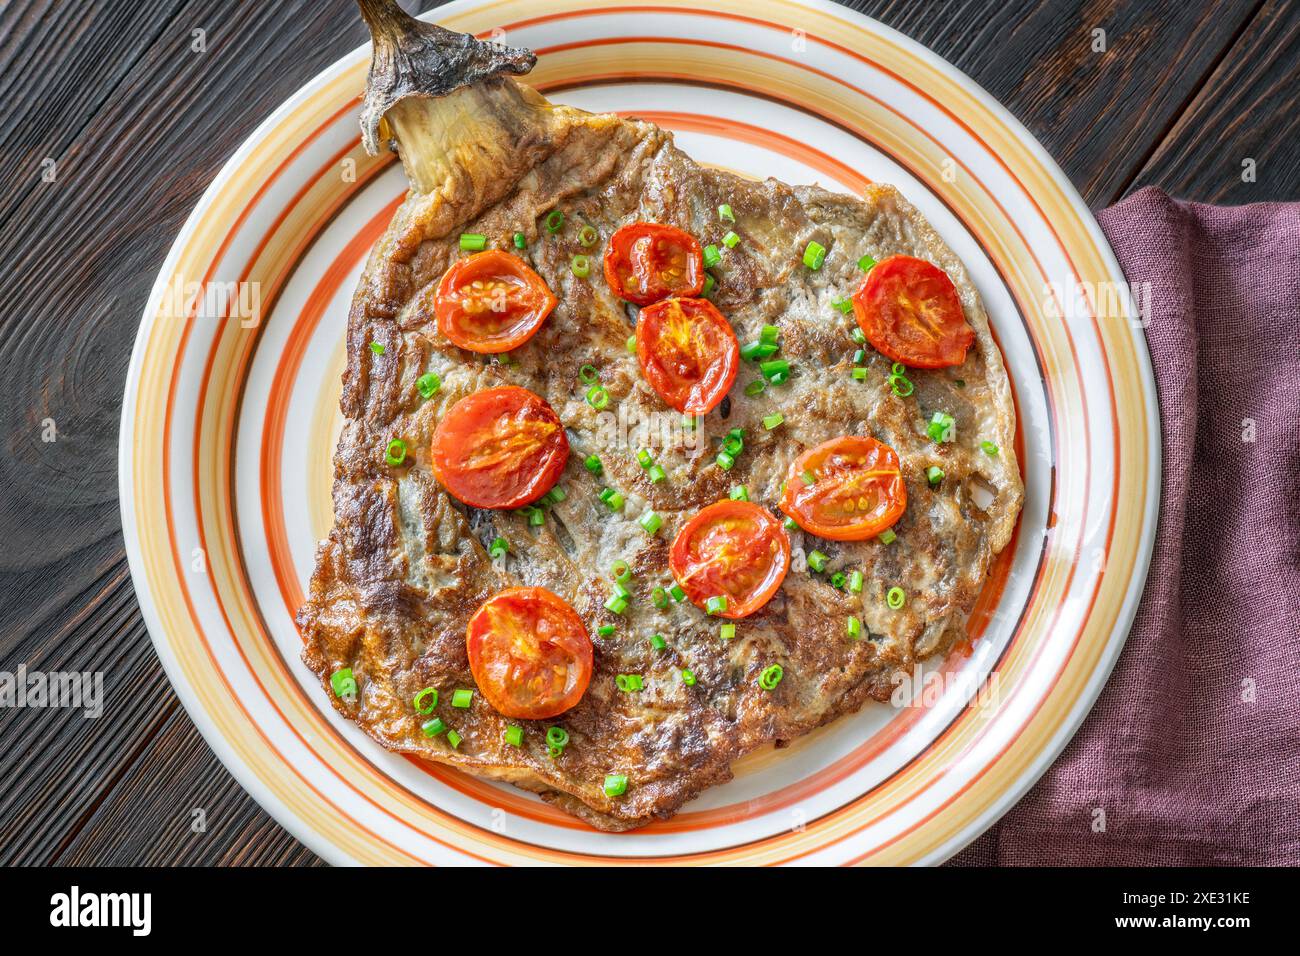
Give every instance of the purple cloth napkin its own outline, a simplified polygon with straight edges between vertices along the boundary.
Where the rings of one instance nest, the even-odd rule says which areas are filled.
[[[1264,204],[1227,208],[1179,202],[1149,187],[1101,213],[1099,220],[1130,283],[1150,283],[1149,343],[1158,387],[1163,439],[1162,505],[1150,574],[1134,626],[1108,685],[1073,741],[1035,787],[997,824],[952,861],[960,865],[1018,864],[1081,865],[1300,864],[1300,204]]]

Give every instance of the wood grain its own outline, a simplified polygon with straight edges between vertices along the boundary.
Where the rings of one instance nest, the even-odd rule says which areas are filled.
[[[68,711],[0,710],[0,863],[299,864],[319,862],[264,814],[217,762],[177,703],[141,623],[123,553],[117,498],[117,431],[125,369],[148,290],[177,231],[213,175],[259,122],[314,74],[366,39],[351,0],[251,3],[234,0],[115,0],[92,4],[15,0],[0,6],[0,383],[5,414],[0,467],[0,669],[100,671],[106,683],[106,715],[96,721]],[[1278,1],[1226,3],[957,0],[920,4],[907,0],[849,3],[922,42],[960,67],[1008,106],[1043,142],[1093,205],[1105,205],[1135,186],[1152,183],[1207,202],[1295,198],[1300,171],[1295,79],[1300,51],[1297,5]],[[1257,159],[1257,182],[1240,183],[1240,158]],[[1093,52],[1091,30],[1107,30],[1107,52]],[[205,811],[206,832],[190,829],[194,809]],[[53,182],[41,179],[47,158],[55,162]]]

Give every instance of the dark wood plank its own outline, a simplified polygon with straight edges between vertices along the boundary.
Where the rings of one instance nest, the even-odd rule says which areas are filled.
[[[124,371],[147,291],[179,226],[222,163],[262,119],[313,75],[366,38],[351,0],[256,4],[225,0],[161,0],[88,4],[33,0],[0,5],[0,259],[1,400],[7,409],[0,458],[0,669],[97,670],[105,675],[108,710],[98,722],[62,711],[0,711],[0,863],[308,863],[316,859],[273,823],[221,768],[174,699],[140,620],[123,555],[116,495],[116,436]],[[853,5],[914,37],[969,72],[1038,134],[1093,203],[1105,203],[1133,181],[1167,181],[1188,191],[1215,185],[1194,173],[1206,150],[1257,156],[1261,175],[1253,199],[1294,193],[1298,150],[1293,126],[1245,122],[1241,110],[1284,108],[1295,43],[1293,18],[1252,2],[1216,4],[1213,16],[1195,4],[1050,2],[854,0]],[[1196,93],[1207,78],[1237,95],[1238,112],[1224,111]],[[191,833],[188,813],[197,806],[207,811],[208,833]],[[1109,52],[1092,53],[1090,29],[1107,28]],[[195,29],[206,30],[207,52],[191,51]],[[40,179],[46,157],[58,163],[54,183]],[[45,419],[56,422],[58,441],[41,441]],[[1198,119],[1178,122],[1189,101]]]
[[[1297,145],[1300,141],[1300,4],[1286,0],[1269,0],[1232,48],[1136,176],[1133,188],[1155,185],[1176,196],[1226,205],[1295,198],[1300,195],[1300,164],[1297,160]],[[1254,159],[1254,181],[1243,179],[1243,161]]]

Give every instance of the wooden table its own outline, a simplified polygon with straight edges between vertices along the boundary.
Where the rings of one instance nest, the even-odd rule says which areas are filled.
[[[0,472],[0,669],[104,671],[107,713],[96,722],[69,711],[0,710],[0,864],[320,864],[244,793],[201,740],[163,675],[137,608],[122,543],[117,497],[117,429],[130,350],[149,287],[186,216],[227,158],[262,119],[309,78],[367,38],[351,0],[0,1],[0,315],[4,324],[0,402],[5,411]],[[1047,147],[1095,209],[1147,184],[1187,199],[1230,204],[1300,198],[1300,4],[1283,0],[1118,2],[970,0],[855,0],[850,4],[915,38],[958,66],[1009,107]],[[205,810],[207,831],[191,832],[192,809]],[[60,438],[42,442],[44,420],[54,418]],[[1105,29],[1106,52],[1094,52],[1094,29]],[[194,30],[205,30],[206,52],[193,52]],[[1242,177],[1245,161],[1254,160],[1254,182]],[[54,182],[43,180],[48,159],[55,162]]]

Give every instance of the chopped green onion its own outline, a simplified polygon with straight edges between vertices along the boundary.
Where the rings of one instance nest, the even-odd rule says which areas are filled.
[[[715,287],[716,281],[711,274],[706,274],[704,285],[702,291],[702,297],[708,298]]]
[[[433,737],[443,733],[448,729],[444,721],[440,718],[434,718],[421,725],[421,730],[426,737]]]
[[[696,682],[696,678],[692,670],[683,668],[679,674],[685,686],[694,686]]]
[[[729,496],[731,500],[740,501],[749,501],[748,491],[745,485],[739,485],[732,489]]]
[[[896,610],[904,606],[906,598],[904,590],[900,587],[894,586],[889,589],[886,595],[886,603],[889,608]]]
[[[404,441],[398,438],[393,438],[386,447],[385,460],[391,466],[400,466],[405,461],[407,452],[407,447]]]
[[[860,637],[862,624],[860,620],[854,616],[849,616],[847,620],[847,631],[849,639],[855,639]]]
[[[858,261],[858,266],[861,271],[869,271],[877,264],[877,260],[868,254],[864,254]]]
[[[826,250],[824,246],[815,241],[810,241],[806,247],[803,256],[803,263],[809,268],[815,271],[820,269],[824,262],[826,254]]]
[[[470,707],[474,696],[474,690],[461,688],[454,691],[452,699],[452,707],[463,709]]]
[[[988,456],[997,456],[1000,450],[998,445],[990,441],[981,441],[981,448]]]
[[[734,213],[731,206],[728,204],[723,204],[718,207],[719,218],[723,221],[734,223],[735,221]]]
[[[863,381],[866,379],[867,369],[860,367],[854,367],[851,372],[851,376],[854,380]]]
[[[861,571],[855,570],[850,575],[848,583],[848,590],[852,593],[861,593],[863,587],[864,579],[863,575]]]
[[[615,580],[613,588],[615,595],[631,600],[631,591],[627,588],[626,584]]]
[[[810,487],[815,484],[815,477],[813,473],[807,469],[801,472],[800,477],[804,484]]]
[[[738,234],[733,231],[729,231],[724,235],[722,243],[729,248],[734,248],[740,241]]]
[[[604,607],[613,614],[621,615],[627,610],[629,602],[627,597],[620,594],[615,593],[605,602]]]
[[[623,795],[626,791],[628,779],[625,774],[609,774],[605,777],[604,786],[604,791],[607,796],[614,797]]]
[[[544,525],[545,521],[545,512],[539,507],[529,507],[526,509],[520,509],[521,512],[526,512],[527,519],[530,526],[537,527]]]
[[[637,460],[643,469],[648,469],[653,462],[653,457],[648,449],[643,448],[637,451]]]
[[[728,433],[722,444],[722,451],[734,456],[740,454],[744,447],[743,434],[743,429],[737,428]]]
[[[580,230],[578,236],[579,243],[584,247],[589,247],[595,244],[598,240],[599,236],[595,228],[590,225],[584,225]]]
[[[954,431],[955,421],[953,417],[945,412],[940,411],[934,413],[927,427],[927,433],[931,439],[937,443],[944,443],[952,440]]]
[[[853,309],[853,304],[851,298],[845,297],[837,297],[831,301],[832,307],[843,314],[849,314]]]
[[[599,381],[600,377],[599,371],[594,365],[588,364],[584,364],[579,371],[579,378],[582,383],[586,385],[594,385]]]
[[[416,694],[413,700],[413,706],[418,714],[427,715],[433,712],[436,708],[438,704],[438,690],[432,687],[426,687]],[[423,703],[427,700],[427,706]]]
[[[746,395],[753,397],[761,393],[765,390],[767,383],[765,379],[760,378],[752,381],[746,385],[744,391]]]
[[[611,511],[619,511],[623,506],[624,502],[624,498],[621,493],[610,488],[606,488],[599,494],[600,499],[605,502]]]
[[[516,248],[522,250],[526,248],[527,242],[525,234],[521,232],[516,232],[513,236],[513,241]]]
[[[547,492],[543,499],[544,503],[552,504],[565,501],[567,497],[567,492],[561,486],[556,485]]]
[[[509,725],[504,734],[504,738],[507,744],[516,747],[521,747],[523,740],[523,728],[517,725]]]
[[[440,389],[441,383],[440,377],[435,372],[428,372],[418,378],[416,384],[418,390],[423,398],[427,399],[433,396]]]
[[[721,254],[716,245],[711,244],[704,247],[703,252],[703,268],[708,269],[717,266],[721,261]]]
[[[447,735],[448,743],[454,748],[458,748],[463,739],[461,735],[454,730],[448,730]]]
[[[864,365],[866,358],[866,353],[864,349],[857,349],[854,354],[853,361],[855,365]]]
[[[466,233],[460,235],[459,242],[461,249],[467,251],[483,251],[486,247],[487,239],[485,235],[479,234]]]
[[[384,345],[377,341],[372,341],[369,346],[372,352],[377,355],[382,355],[385,353],[385,349]]]
[[[568,733],[564,728],[557,726],[550,726],[546,733],[546,741],[550,746],[563,748],[569,743],[570,737]]]
[[[630,582],[632,578],[632,574],[628,562],[622,559],[618,559],[613,564],[610,571],[612,579],[621,584],[626,584]]]
[[[843,588],[847,580],[846,575],[842,572],[835,572],[830,579],[830,583],[834,588],[839,589]]]
[[[721,625],[720,626],[719,635],[722,640],[729,640],[734,639],[736,631],[736,625],[733,623],[726,623]]]
[[[914,385],[909,379],[902,375],[898,374],[893,374],[888,379],[891,389],[896,396],[903,397],[908,397],[914,392]]]
[[[759,685],[764,689],[770,691],[774,689],[782,680],[784,673],[783,668],[778,664],[773,664],[762,671],[759,678]]]
[[[807,555],[807,563],[812,570],[819,573],[824,570],[829,557],[817,549]]]
[[[763,425],[766,430],[772,430],[781,425],[784,421],[784,416],[780,413],[774,413],[764,417],[762,420]]]
[[[632,354],[635,354],[637,350],[636,337],[632,334],[626,341],[625,345],[626,351]]]
[[[587,278],[590,274],[590,260],[588,256],[584,254],[576,254],[571,259],[571,270],[574,275],[579,278]]]
[[[668,593],[663,587],[655,587],[652,591],[652,603],[656,608],[661,609],[668,607],[669,603]]]
[[[615,633],[616,629],[615,625],[611,624],[605,624],[598,626],[597,631],[598,635],[602,637],[610,637]]]
[[[943,469],[937,466],[931,466],[926,469],[925,473],[930,486],[936,486],[944,479],[944,473]]]
[[[551,234],[558,233],[563,227],[565,220],[565,215],[561,210],[557,209],[549,213],[545,221],[546,227]]]
[[[788,375],[790,367],[788,361],[784,359],[778,359],[760,362],[759,368],[765,379],[774,384],[780,384],[775,378],[779,375]]]
[[[768,343],[760,340],[742,346],[740,352],[742,359],[749,361],[753,361],[770,357],[778,351],[779,347],[776,343]]]
[[[357,693],[357,684],[350,668],[343,668],[331,673],[331,686],[337,697],[355,697]]]
[[[708,598],[706,602],[706,613],[710,615],[717,615],[726,611],[728,606],[728,598],[724,595],[716,595]]]
[[[643,688],[642,679],[640,675],[630,674],[620,674],[616,676],[616,685],[621,692],[627,693],[639,691]]]
[[[861,328],[856,326],[850,331],[850,336],[853,341],[859,344],[864,344],[866,341],[865,335]]]
[[[498,559],[504,556],[508,552],[509,548],[508,541],[502,537],[496,537],[492,542],[489,550],[489,554],[492,559]]]
[[[778,343],[780,334],[780,328],[774,325],[766,324],[761,327],[759,341],[764,344],[774,345]]]
[[[799,525],[794,519],[787,516],[783,521],[783,525],[787,531],[794,531],[799,529]]]
[[[661,527],[663,522],[661,517],[651,510],[643,514],[637,521],[647,533],[652,535],[656,534]]]
[[[658,651],[666,650],[667,644],[664,638],[659,634],[653,634],[650,640],[652,648]]]
[[[669,593],[675,601],[680,602],[684,601],[686,597],[684,590],[677,584],[675,584],[669,589]]]
[[[584,466],[592,475],[598,475],[602,473],[603,469],[603,465],[600,458],[597,455],[593,454],[587,457],[584,462]]]
[[[722,450],[717,456],[716,461],[717,466],[725,471],[729,471],[734,466],[735,462],[734,456]]]
[[[602,385],[596,384],[591,387],[586,393],[586,400],[596,410],[603,410],[609,404],[609,395],[606,389]]]

